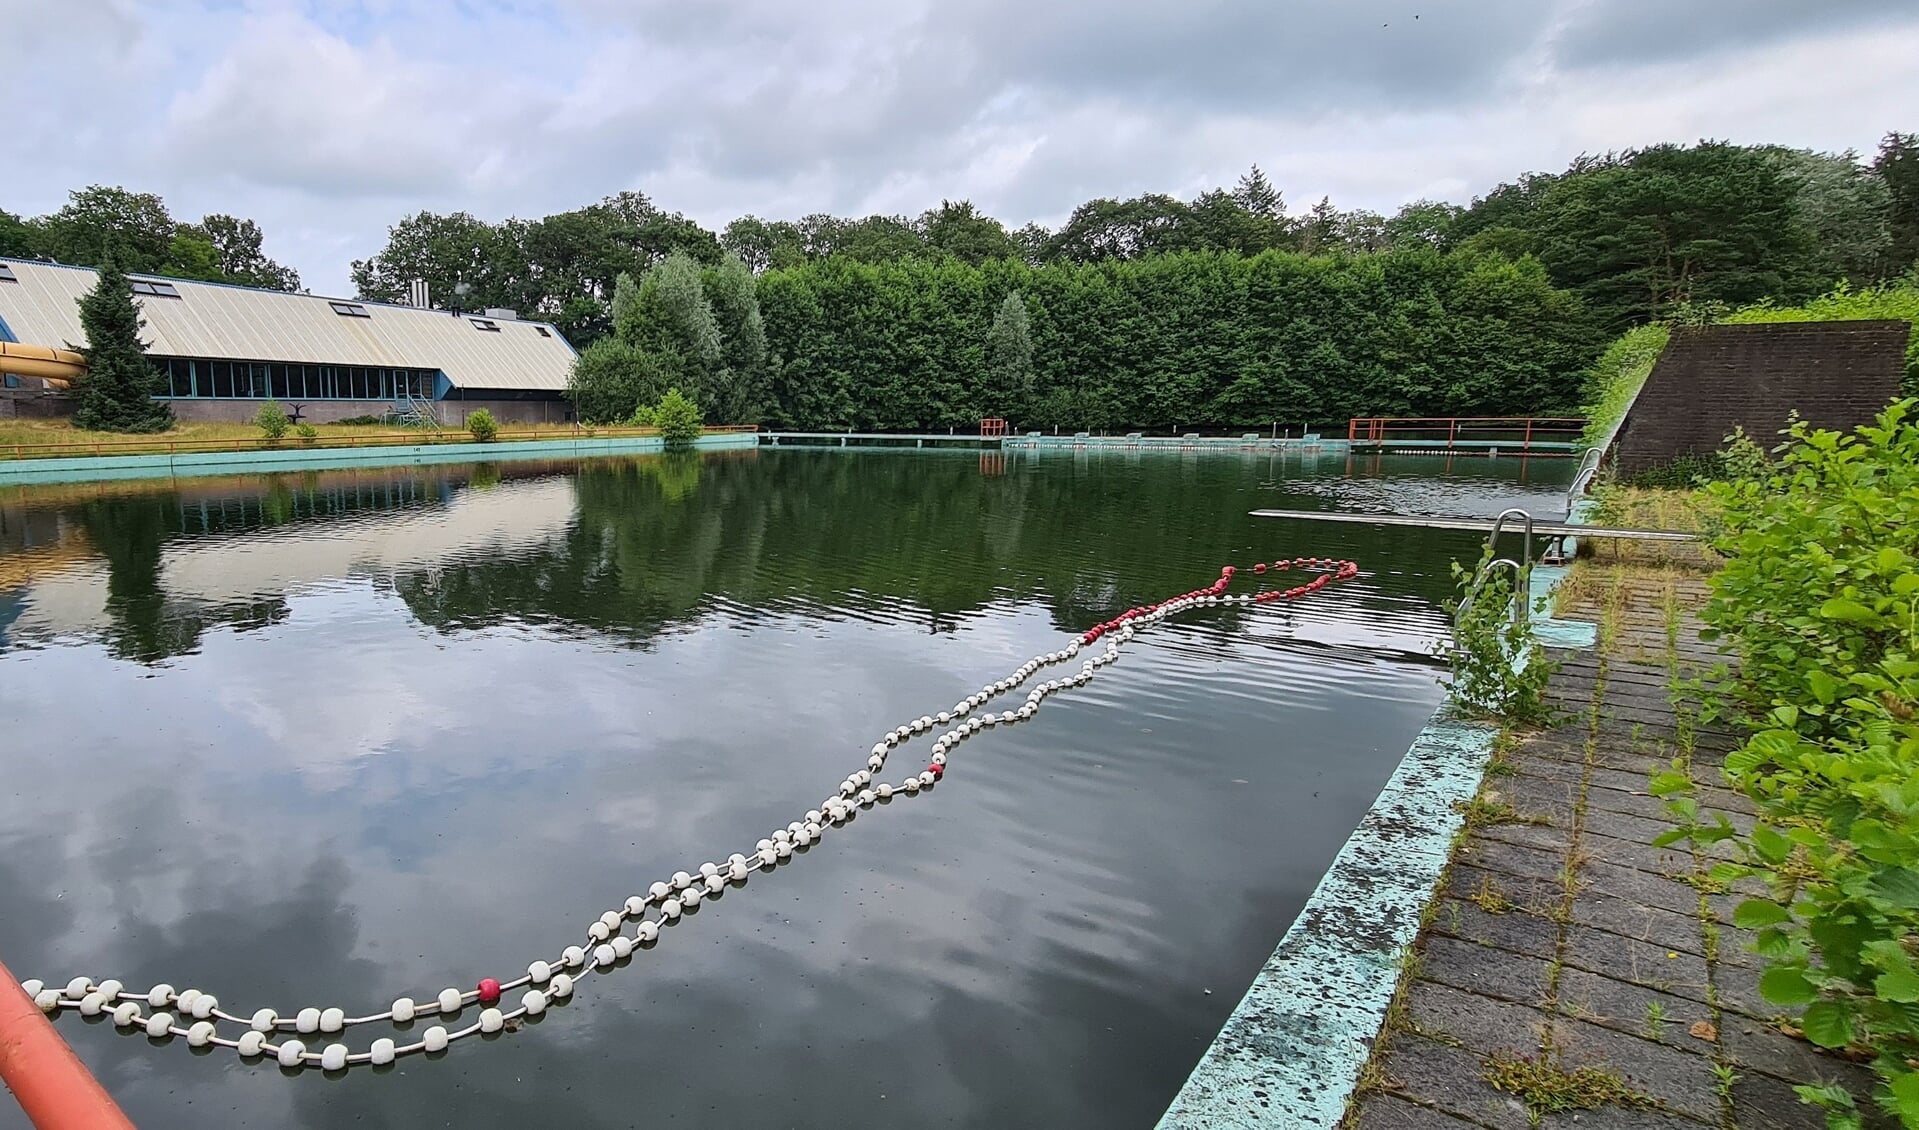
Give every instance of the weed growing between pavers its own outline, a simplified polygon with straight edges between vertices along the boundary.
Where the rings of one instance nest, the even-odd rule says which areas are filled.
[[[1537,1126],[1544,1115],[1577,1110],[1592,1110],[1607,1106],[1650,1108],[1657,1106],[1656,1100],[1630,1086],[1618,1072],[1610,1068],[1590,1065],[1566,1069],[1558,1052],[1549,1046],[1536,1056],[1497,1052],[1483,1061],[1481,1078],[1497,1090],[1513,1095],[1526,1104],[1531,1122]]]
[[[1514,909],[1514,905],[1506,894],[1504,890],[1491,880],[1490,876],[1482,876],[1478,889],[1467,899],[1489,914],[1504,914]]]

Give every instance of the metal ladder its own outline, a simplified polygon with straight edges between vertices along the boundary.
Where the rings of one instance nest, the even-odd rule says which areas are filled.
[[[1528,579],[1532,563],[1533,520],[1528,511],[1518,508],[1510,508],[1498,514],[1486,543],[1491,555],[1484,558],[1477,568],[1466,593],[1455,610],[1454,623],[1455,635],[1462,630],[1466,619],[1488,581],[1503,569],[1512,576],[1511,617],[1514,624],[1525,624],[1529,617],[1529,602]],[[1521,552],[1518,559],[1497,556],[1500,538],[1508,520],[1515,518],[1523,523]]]

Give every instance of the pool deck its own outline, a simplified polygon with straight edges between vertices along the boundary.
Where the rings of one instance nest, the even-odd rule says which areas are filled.
[[[1821,1128],[1824,1116],[1795,1097],[1793,1084],[1836,1081],[1870,1107],[1871,1072],[1783,1033],[1777,1022],[1783,1010],[1761,1000],[1751,934],[1729,924],[1740,892],[1716,890],[1704,877],[1716,857],[1679,845],[1656,849],[1652,839],[1669,826],[1647,786],[1649,775],[1679,759],[1697,783],[1701,810],[1749,828],[1752,807],[1722,784],[1720,765],[1734,738],[1701,726],[1681,681],[1720,657],[1696,637],[1706,584],[1699,576],[1622,576],[1605,595],[1597,652],[1562,652],[1548,691],[1564,720],[1517,743],[1481,785],[1487,819],[1473,823],[1454,856],[1345,1125],[1356,1130],[1451,1130],[1528,1127]],[[1608,1073],[1632,1095],[1623,1103],[1532,1117],[1524,1100],[1485,1082],[1489,1064],[1516,1057]]]

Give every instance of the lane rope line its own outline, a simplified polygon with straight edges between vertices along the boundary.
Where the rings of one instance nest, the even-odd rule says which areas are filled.
[[[246,1016],[226,1010],[211,993],[159,983],[142,993],[127,992],[123,981],[76,976],[57,988],[40,979],[26,979],[21,987],[51,1017],[70,1011],[87,1017],[109,1014],[119,1028],[163,1042],[182,1036],[189,1047],[226,1046],[248,1060],[269,1055],[289,1070],[316,1065],[330,1073],[361,1065],[384,1066],[405,1055],[442,1053],[456,1040],[518,1029],[518,1022],[570,998],[587,972],[606,974],[626,965],[635,951],[654,948],[664,931],[702,903],[744,883],[756,870],[770,872],[857,815],[857,810],[932,791],[945,775],[950,751],[984,730],[1030,720],[1047,697],[1090,682],[1097,670],[1114,662],[1140,629],[1195,606],[1252,605],[1299,599],[1359,575],[1356,562],[1326,558],[1299,558],[1253,565],[1254,576],[1293,570],[1317,574],[1301,585],[1229,596],[1226,590],[1239,570],[1227,565],[1213,584],[1152,604],[1133,608],[1082,633],[1065,647],[1035,657],[946,710],[899,725],[873,744],[865,765],[803,817],[757,842],[754,851],[700,864],[696,872],[679,871],[593,920],[582,944],[567,946],[555,960],[536,960],[510,981],[483,977],[474,988],[448,987],[424,1002],[403,996],[381,1011],[349,1018],[340,1006],[301,1007],[289,1015],[264,1007]],[[409,1043],[382,1036],[358,1053],[336,1040],[314,1050],[301,1037],[334,1035],[358,1026],[386,1021],[405,1031],[422,1017],[451,1020],[475,1002],[482,1007],[478,1017],[457,1030],[435,1023]],[[897,784],[874,781],[894,749],[937,727],[949,727],[934,740],[927,767]],[[1068,662],[1109,636],[1104,649],[1082,662],[1077,673],[1040,682],[1014,711],[980,711],[981,707],[1020,687],[1044,668]],[[502,1009],[504,994],[523,989],[517,1008]],[[233,1037],[220,1034],[221,1023],[245,1029]]]

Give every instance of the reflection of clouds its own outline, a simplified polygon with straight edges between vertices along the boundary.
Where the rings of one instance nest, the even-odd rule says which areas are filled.
[[[1427,670],[1247,636],[1240,621],[1210,614],[1147,633],[1092,686],[1051,701],[1034,722],[968,742],[933,795],[867,811],[799,862],[729,892],[532,1031],[383,1076],[297,1079],[61,1022],[144,1127],[223,1121],[288,1125],[629,1125],[635,1117],[713,1126],[1115,1125],[1165,1102],[1438,696]],[[1050,609],[1005,601],[930,637],[921,618],[834,619],[713,612],[652,650],[622,649],[558,623],[436,633],[412,622],[390,590],[361,580],[309,586],[288,597],[286,619],[252,632],[208,631],[201,649],[154,671],[116,663],[83,646],[0,656],[0,726],[32,737],[16,764],[24,787],[0,791],[0,824],[49,841],[31,873],[43,892],[9,934],[25,975],[84,973],[200,982],[237,1006],[335,1004],[354,1010],[518,970],[572,941],[593,914],[676,869],[747,847],[825,796],[887,726],[950,703],[1020,659],[1063,642]],[[888,776],[917,767],[929,740],[895,754]],[[102,697],[107,709],[74,710],[75,687]],[[1370,696],[1364,713],[1336,710],[1352,694]]]
[[[400,567],[553,544],[563,536],[576,508],[571,479],[557,476],[540,479],[505,481],[487,490],[460,490],[443,504],[424,509],[377,511],[311,526],[299,524],[254,532],[238,539],[183,540],[169,548],[163,567],[162,586],[172,598],[220,605],[239,593],[285,593],[362,572],[384,573]]]
[[[459,490],[432,507],[365,512],[316,524],[299,523],[244,532],[241,536],[196,537],[174,534],[161,550],[160,591],[169,605],[213,609],[334,584],[342,577],[385,574],[398,568],[471,557],[486,557],[551,545],[563,538],[576,508],[571,479],[555,477],[506,481],[484,491]],[[96,635],[113,626],[108,607],[109,569],[102,563],[36,575],[21,613],[9,631],[27,640]]]

